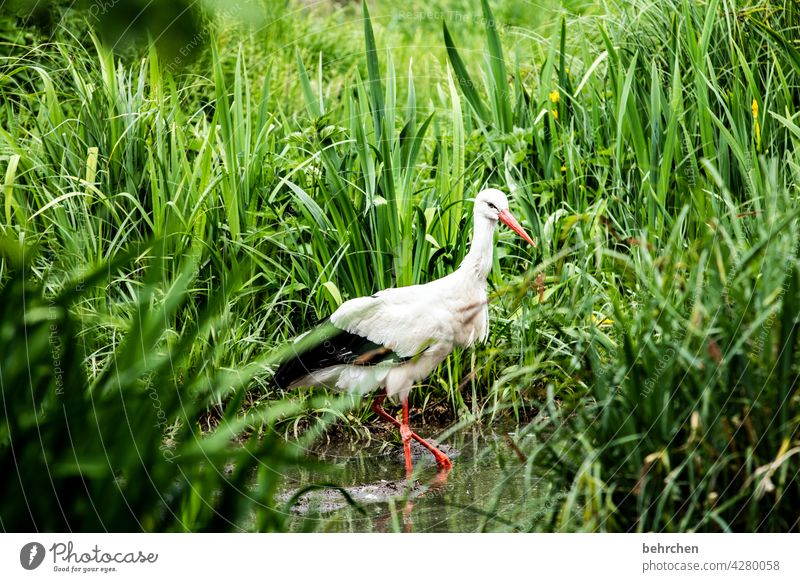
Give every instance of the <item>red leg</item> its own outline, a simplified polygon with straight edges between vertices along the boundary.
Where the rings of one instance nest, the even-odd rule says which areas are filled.
[[[410,447],[411,435],[411,431],[409,425],[409,421],[408,398],[404,398],[402,403],[403,407],[403,419],[400,428],[400,434],[403,443],[407,478],[411,477],[413,470]]]
[[[436,461],[440,468],[448,470],[452,468],[452,463],[448,457],[409,428],[410,437],[418,442],[434,455]],[[386,393],[382,391],[373,401],[371,406],[372,410],[382,418],[400,428],[402,425],[398,420],[390,415],[382,408],[382,404],[386,397]],[[404,415],[407,415],[407,400],[404,409]],[[406,426],[408,426],[407,420],[407,416],[403,416],[406,420]]]

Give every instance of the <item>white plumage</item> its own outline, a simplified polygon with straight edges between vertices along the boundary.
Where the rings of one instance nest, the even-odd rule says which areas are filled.
[[[330,318],[331,324],[349,334],[349,346],[353,345],[352,337],[364,338],[366,347],[356,354],[349,347],[341,352],[341,361],[314,370],[312,362],[303,362],[305,374],[292,381],[292,386],[317,385],[364,394],[383,387],[390,398],[397,398],[403,403],[406,420],[408,394],[415,383],[426,377],[450,354],[455,346],[466,347],[487,338],[489,327],[487,293],[487,277],[492,267],[493,233],[499,219],[530,243],[535,244],[509,212],[506,196],[498,189],[488,189],[479,193],[474,202],[474,231],[470,251],[456,271],[442,278],[426,284],[386,289],[371,296],[352,299],[341,305]]]

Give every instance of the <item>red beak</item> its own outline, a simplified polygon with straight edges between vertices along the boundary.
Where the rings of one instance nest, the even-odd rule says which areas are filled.
[[[535,241],[527,234],[513,215],[512,215],[508,209],[504,209],[498,216],[499,220],[515,232],[534,247],[536,247]]]

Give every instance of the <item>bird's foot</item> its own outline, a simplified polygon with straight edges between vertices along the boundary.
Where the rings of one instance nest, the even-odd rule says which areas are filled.
[[[453,468],[452,461],[442,452],[437,450],[437,451],[433,453],[440,470],[444,471],[448,471]]]

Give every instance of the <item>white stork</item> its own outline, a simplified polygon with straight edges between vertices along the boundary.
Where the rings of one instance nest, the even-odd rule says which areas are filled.
[[[488,335],[487,277],[492,267],[493,235],[497,222],[501,221],[533,246],[534,242],[510,212],[505,194],[496,188],[480,191],[474,202],[474,231],[470,250],[457,270],[443,278],[424,284],[385,289],[371,296],[352,299],[342,304],[330,317],[325,341],[305,349],[296,348],[292,359],[283,363],[275,374],[274,381],[279,387],[322,386],[337,390],[363,394],[383,388],[371,408],[384,419],[399,427],[403,443],[407,476],[412,472],[410,442],[413,438],[432,453],[441,469],[450,469],[452,464],[448,457],[409,428],[408,395],[414,384],[429,375],[457,346],[468,347],[478,340],[484,341]],[[387,396],[400,399],[403,409],[402,423],[385,412],[381,405]]]

